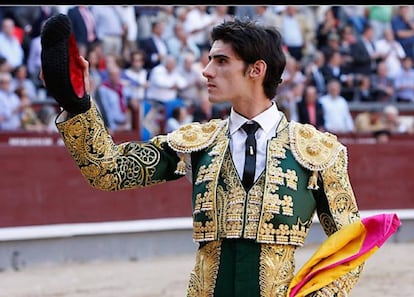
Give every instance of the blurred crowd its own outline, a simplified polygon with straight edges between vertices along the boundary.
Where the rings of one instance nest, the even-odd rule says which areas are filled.
[[[53,6],[0,6],[0,131],[56,131],[54,121],[59,110],[39,79],[41,46],[40,37],[43,24],[50,16],[60,13],[67,14],[71,19],[80,54],[88,60],[90,69],[91,94],[108,128],[112,132],[142,128],[140,135],[144,139],[176,129],[182,124],[194,121],[204,122],[214,118],[225,118],[230,110],[227,104],[213,105],[209,102],[202,70],[209,60],[210,29],[218,23],[236,18],[249,18],[266,25],[273,26],[281,30],[287,62],[277,94],[273,99],[290,120],[312,124],[319,130],[337,133],[369,133],[373,135],[409,134],[414,132],[413,116],[401,114],[401,106],[414,105],[414,5],[345,5],[295,6],[283,5],[231,6],[227,5],[211,6],[167,5],[151,6],[115,5],[57,5]],[[350,108],[350,103],[366,103],[367,109],[354,113]]]

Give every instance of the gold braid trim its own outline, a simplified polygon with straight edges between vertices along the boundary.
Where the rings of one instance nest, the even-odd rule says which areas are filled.
[[[92,187],[107,191],[114,191],[159,183],[165,181],[154,179],[157,165],[160,163],[160,151],[157,147],[163,138],[155,139],[148,143],[135,143],[129,142],[117,145],[113,141],[105,126],[100,114],[92,100],[90,109],[84,113],[75,116],[65,121],[56,124],[67,149],[78,166],[82,174]]]
[[[326,169],[334,163],[340,151],[345,150],[347,148],[340,143],[335,135],[328,132],[320,132],[313,126],[309,124],[301,124],[294,122],[290,122],[290,143],[292,152],[296,160],[304,167],[312,171],[318,171]]]
[[[304,167],[312,171],[313,171],[308,183],[308,189],[312,189],[315,190],[319,188],[317,183],[318,171],[324,170],[333,165],[338,156],[341,151],[345,151],[345,161],[347,161],[346,147],[340,143],[335,135],[328,132],[324,132],[319,131],[313,126],[309,124],[301,124],[292,121],[290,124],[290,128],[289,132],[290,136],[290,144],[292,153],[297,161]]]
[[[195,122],[184,125],[175,131],[167,134],[167,141],[170,147],[174,150],[180,153],[189,153],[199,151],[206,148],[212,144],[223,127],[227,126],[228,120],[213,119],[207,123],[202,124]]]

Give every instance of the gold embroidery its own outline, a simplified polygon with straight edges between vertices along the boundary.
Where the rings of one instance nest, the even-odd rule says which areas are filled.
[[[290,282],[293,276],[295,268],[294,259],[295,247],[286,245],[262,244],[260,256],[260,265],[259,280],[261,296],[286,297],[286,293]]]
[[[347,165],[345,152],[341,151],[335,163],[326,170],[322,171],[321,175],[323,179],[325,193],[328,200],[331,212],[336,225],[337,230],[345,225],[353,222],[360,218],[354,194],[350,184],[349,177],[347,173]]]
[[[342,152],[346,148],[338,141],[336,136],[328,132],[323,133],[317,130],[314,126],[307,124],[302,124],[291,122],[290,125],[290,143],[292,152],[296,160],[306,168],[313,171],[316,170],[322,170],[327,168],[332,165],[341,150]]]
[[[205,191],[196,194],[194,206],[193,219],[195,220],[195,214],[204,213],[207,218],[206,222],[195,222],[193,230],[193,237],[196,242],[208,241],[218,239],[218,235],[219,231],[217,227],[219,223],[218,214],[221,210],[216,204],[222,202],[216,202],[220,199],[216,197],[218,192],[217,185],[221,166],[225,155],[224,153],[228,146],[228,139],[225,134],[226,130],[222,129],[220,134],[216,138],[220,140],[212,147],[212,150],[208,153],[212,157],[208,166],[201,166],[201,169],[197,175],[196,181],[197,185],[205,182]]]
[[[151,142],[143,144],[135,143],[127,143],[116,145],[107,131],[104,125],[103,121],[92,100],[90,109],[86,112],[78,115],[61,123],[57,123],[57,127],[66,147],[79,167],[81,172],[85,178],[93,187],[108,191],[113,191],[149,185],[164,182],[165,180],[154,180],[155,170],[160,161],[160,154],[159,149],[155,144]]]
[[[222,128],[226,126],[228,121],[223,120],[214,119],[207,123],[203,124],[196,122],[187,124],[172,132],[167,135],[167,141],[170,147],[171,147],[178,152],[184,153],[188,153],[192,152],[199,151],[206,148],[212,144],[222,129]]]
[[[219,268],[221,248],[221,241],[214,241],[208,243],[204,246],[200,248],[197,252],[195,267],[191,273],[188,287],[187,292],[187,297],[211,297],[213,296]]]
[[[287,172],[285,174],[286,181],[286,185],[287,187],[292,189],[293,190],[297,190],[297,186],[298,178],[296,172],[296,171],[288,169],[287,168]]]

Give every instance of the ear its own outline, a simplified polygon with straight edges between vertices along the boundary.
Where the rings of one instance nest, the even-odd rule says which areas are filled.
[[[267,67],[267,65],[265,61],[261,60],[257,60],[254,64],[252,64],[249,74],[250,77],[254,79],[262,77],[264,77],[266,73]]]

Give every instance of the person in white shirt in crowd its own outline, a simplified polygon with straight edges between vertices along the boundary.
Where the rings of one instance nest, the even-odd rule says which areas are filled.
[[[208,13],[206,5],[198,5],[196,6],[192,6],[186,16],[186,19],[184,23],[184,28],[188,35],[189,33],[189,38],[195,42],[200,49],[205,48],[210,48],[209,39],[209,30],[212,24],[213,20],[212,16]]]
[[[396,95],[396,100],[399,102],[411,103],[414,102],[414,77],[413,60],[410,56],[406,56],[402,61],[402,69],[399,74],[395,77],[394,82],[395,91]]]
[[[324,111],[325,121],[325,125],[326,131],[333,133],[350,133],[355,131],[354,122],[350,111],[348,102],[344,97],[340,95],[341,91],[341,85],[339,81],[335,79],[333,79],[328,82],[327,87],[327,94],[320,97],[320,101],[322,105]]]
[[[96,33],[97,37],[102,43],[103,50],[105,54],[113,53],[118,55],[122,55],[123,43],[123,38],[126,33],[127,26],[123,17],[120,5],[94,5],[91,9],[93,15],[94,15],[96,26]]]
[[[383,108],[381,120],[387,130],[392,134],[403,134],[407,133],[412,134],[414,130],[413,120],[409,121],[405,121],[402,119],[410,119],[400,115],[399,109],[395,105],[389,104]]]
[[[171,55],[167,55],[163,61],[158,66],[154,67],[149,75],[149,85],[147,91],[147,98],[150,100],[161,103],[167,103],[174,100],[178,99],[178,91],[187,87],[187,82],[178,70],[176,62],[175,57]]]
[[[394,79],[398,75],[402,68],[401,61],[406,55],[406,54],[402,46],[399,42],[395,40],[395,36],[393,30],[390,28],[385,28],[383,31],[383,37],[375,41],[375,45],[376,51],[382,55],[387,68],[387,74],[389,78]]]
[[[124,24],[124,30],[123,43],[122,54],[124,59],[129,63],[130,58],[130,54],[137,49],[138,33],[138,25],[137,18],[134,5],[122,5],[118,8],[123,20]]]
[[[9,72],[0,72],[0,131],[15,131],[21,129],[21,112],[30,101],[21,101],[17,94],[11,90],[11,86],[12,76]]]
[[[13,70],[24,62],[24,51],[21,43],[14,34],[15,27],[15,23],[13,19],[7,17],[3,19],[1,26],[0,39],[0,56],[5,57],[12,70]]]
[[[309,17],[302,12],[300,7],[296,6],[288,5],[278,18],[278,23],[277,28],[280,28],[283,37],[283,41],[287,48],[290,55],[294,57],[297,61],[302,62],[303,58],[311,53],[315,49],[312,45],[312,41],[315,36],[315,30]]]
[[[14,91],[18,88],[23,87],[30,101],[33,101],[37,99],[37,88],[34,83],[29,77],[28,75],[27,66],[23,64],[16,67],[13,73],[13,76],[11,84],[11,90]]]
[[[139,49],[137,49],[131,53],[130,62],[130,66],[122,70],[122,78],[127,86],[130,90],[131,98],[132,99],[140,101],[144,100],[146,95],[146,89],[148,86],[148,74],[146,69],[144,68],[145,52]]]

